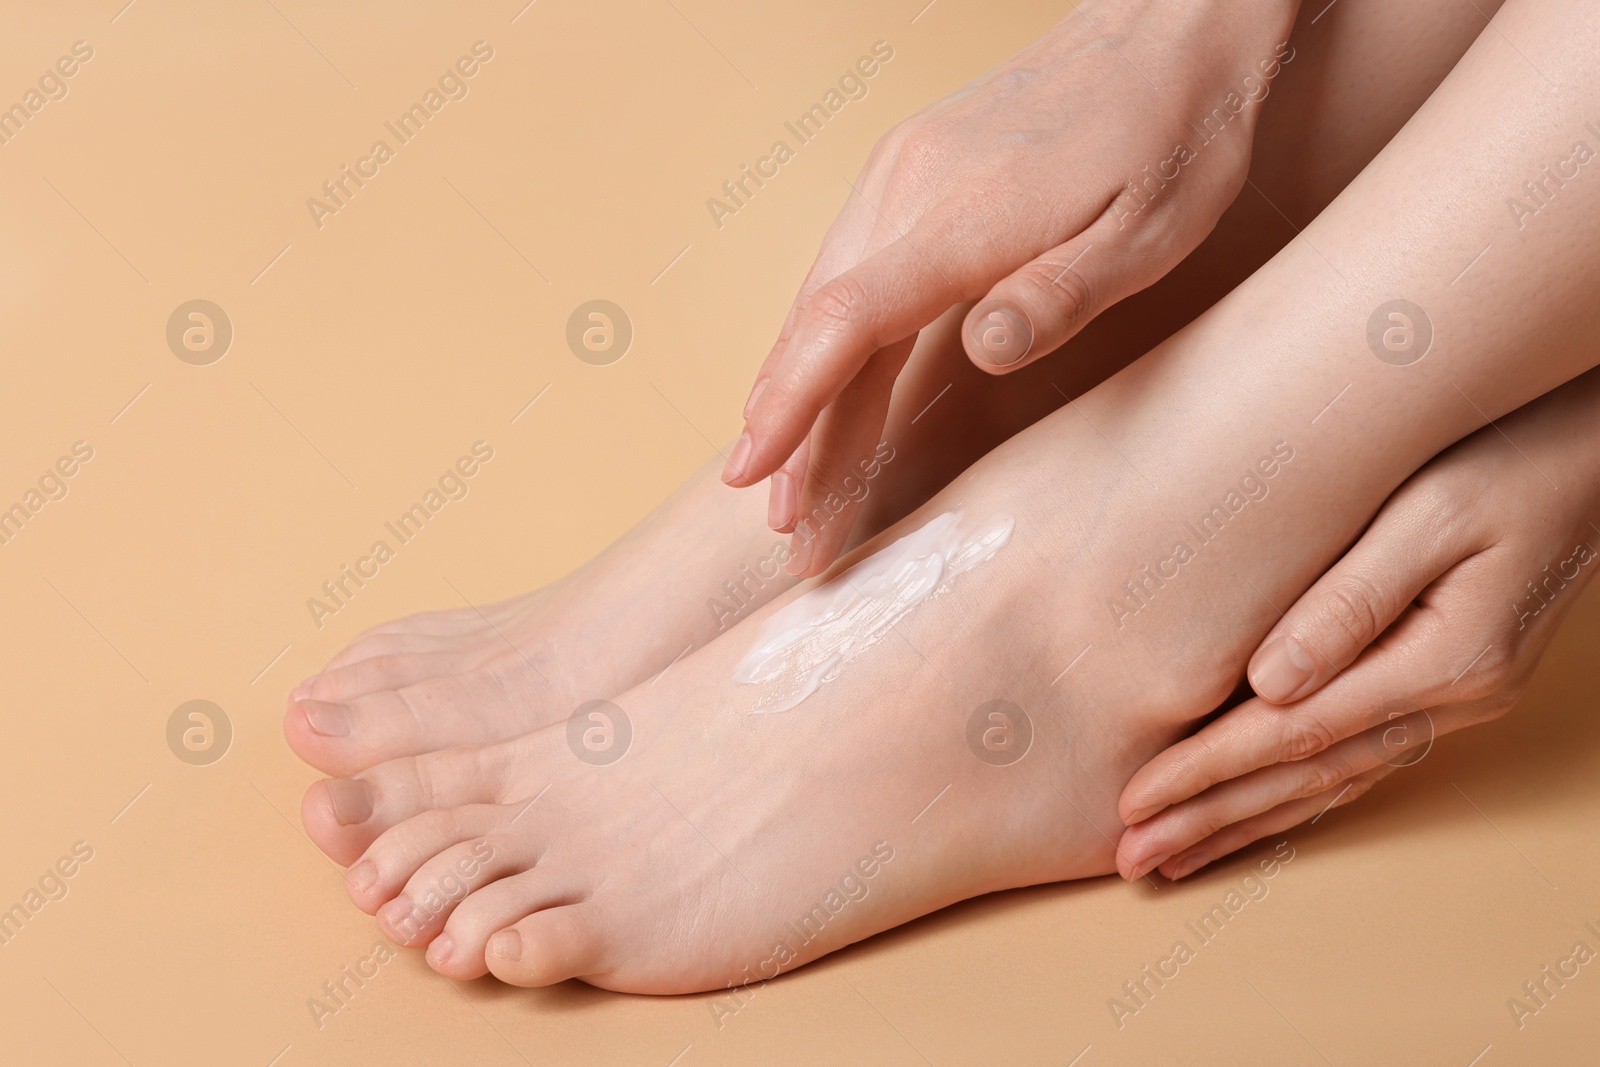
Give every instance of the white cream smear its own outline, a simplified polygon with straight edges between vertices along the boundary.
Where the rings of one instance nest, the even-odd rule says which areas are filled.
[[[776,612],[764,622],[756,643],[734,670],[733,680],[740,684],[760,684],[766,688],[752,710],[760,713],[789,711],[843,672],[846,666],[885,637],[892,627],[921,604],[948,589],[955,577],[994,557],[1010,538],[1015,519],[999,514],[982,523],[963,528],[961,510],[944,513]]]

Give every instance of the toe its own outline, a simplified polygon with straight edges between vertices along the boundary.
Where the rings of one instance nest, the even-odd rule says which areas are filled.
[[[504,760],[485,761],[485,749],[465,747],[449,749],[382,763],[353,778],[333,778],[313,783],[302,801],[302,821],[308,837],[338,863],[349,865],[387,829],[429,809],[480,803],[498,803],[506,781],[507,768]]]
[[[397,689],[429,679],[459,672],[472,664],[462,649],[431,649],[408,652],[388,652],[365,657],[339,666],[329,666],[322,673],[304,681],[293,695],[295,699],[312,699],[331,702],[347,702],[357,697],[380,691]]]
[[[576,977],[588,977],[605,969],[605,944],[597,910],[592,901],[538,911],[493,934],[486,944],[485,961],[489,971],[507,983],[520,986],[545,986]]]
[[[472,891],[505,876],[530,870],[537,864],[544,843],[533,833],[489,832],[455,842],[417,866],[399,893],[376,912],[381,930],[395,942],[412,948],[429,943],[443,928],[458,904]],[[503,826],[511,814],[503,809],[498,820]],[[404,824],[387,835],[392,836],[403,828]],[[380,859],[378,866],[381,873],[385,863]],[[369,856],[377,851],[376,843]]]
[[[309,699],[293,701],[285,717],[284,734],[293,751],[312,766],[329,774],[352,775],[383,762],[455,746],[489,744],[547,724],[548,687],[532,672],[506,672],[485,670],[433,678],[399,689],[374,692],[342,702]]]
[[[503,807],[492,803],[428,810],[402,822],[379,835],[358,861],[346,873],[346,886],[354,903],[367,914],[376,914],[380,907],[398,896],[420,868],[438,855],[465,841],[471,841],[507,823]]]
[[[367,659],[387,655],[406,655],[449,650],[459,646],[461,635],[414,632],[368,632],[355,639],[325,664],[322,674]]]
[[[426,958],[431,967],[447,977],[464,980],[481,977],[489,971],[485,958],[487,944],[492,935],[539,911],[582,901],[587,895],[587,889],[575,876],[543,868],[536,868],[500,878],[469,894],[452,912],[441,933],[429,945]]]

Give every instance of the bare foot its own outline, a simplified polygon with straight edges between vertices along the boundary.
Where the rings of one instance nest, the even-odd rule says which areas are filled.
[[[301,809],[309,836],[349,870],[349,893],[399,943],[421,948],[442,974],[539,985],[574,977],[608,988],[651,993],[687,992],[758,980],[963,898],[1007,888],[1116,870],[1117,796],[1134,769],[1226,699],[1276,612],[1325,566],[1402,476],[1395,442],[1357,446],[1333,428],[1309,430],[1300,395],[1278,396],[1282,411],[1239,405],[1255,386],[1221,355],[1200,353],[1182,337],[987,456],[924,507],[855,555],[860,566],[792,593],[684,660],[660,682],[625,692],[593,722],[551,727],[484,748],[457,748],[381,764],[352,779],[315,783]],[[586,728],[600,730],[601,743],[585,748]],[[1249,428],[1227,417],[1249,409]]]

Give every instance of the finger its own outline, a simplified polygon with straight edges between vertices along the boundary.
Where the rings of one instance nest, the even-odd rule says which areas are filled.
[[[811,439],[809,435],[778,471],[774,472],[770,481],[768,521],[769,526],[775,533],[791,533],[795,528],[798,511],[799,488],[804,482],[809,460]]]
[[[809,464],[800,494],[800,510],[792,540],[788,572],[797,578],[819,574],[838,557],[849,536],[865,496],[865,482],[858,476],[857,465],[871,460],[887,419],[894,382],[914,348],[915,334],[875,354],[857,376],[825,410],[811,436]]]
[[[1439,617],[1414,611],[1398,624],[1395,649],[1374,649],[1327,687],[1286,709],[1257,698],[1249,699],[1151,759],[1131,777],[1118,803],[1125,825],[1137,824],[1218,784],[1275,764],[1304,760],[1381,722],[1387,722],[1391,714],[1438,702],[1429,698],[1442,692],[1448,680],[1436,665],[1419,666],[1405,649],[1433,647],[1437,642]]]
[[[1307,760],[1278,763],[1225,782],[1126,830],[1118,848],[1118,867],[1127,866],[1129,877],[1138,877],[1224,828],[1273,809],[1285,803],[1319,795],[1360,774],[1385,765],[1387,749],[1382,735],[1389,727],[1378,725]],[[1430,732],[1421,724],[1411,734],[1418,739]],[[1420,722],[1425,721],[1427,711],[1414,712]]]
[[[802,309],[786,351],[753,405],[745,431],[736,443],[723,476],[727,484],[744,487],[768,476],[791,455],[822,413],[877,353],[911,337],[954,303],[971,295],[961,265],[942,248],[943,243],[924,223],[907,236],[898,238],[860,263],[819,287]]]
[[[1421,511],[1403,503],[1386,505],[1360,540],[1296,602],[1263,641],[1249,663],[1247,675],[1256,694],[1278,705],[1300,700],[1328,683],[1394,622],[1401,612],[1435,579],[1464,556],[1454,530],[1423,521]]]
[[[818,288],[861,260],[873,235],[877,219],[864,198],[852,195],[825,235],[817,256],[797,292],[775,342],[759,370],[743,409],[743,418],[748,418],[788,345],[801,312]]]
[[[1308,820],[1315,821],[1328,811],[1349,804],[1363,795],[1380,780],[1393,772],[1394,768],[1385,766],[1365,772],[1318,795],[1287,802],[1273,809],[1225,827],[1209,837],[1173,856],[1158,867],[1163,875],[1172,880],[1180,879],[1216,860],[1265,837],[1283,832]]]
[[[1156,281],[1171,265],[1151,255],[1146,243],[1118,232],[1119,223],[1109,209],[1078,235],[1032,260],[995,284],[968,314],[963,327],[963,343],[971,361],[982,370],[992,374],[1010,373],[1055,351],[1103,310]]]

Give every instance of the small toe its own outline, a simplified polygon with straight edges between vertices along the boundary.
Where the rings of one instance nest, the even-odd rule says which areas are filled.
[[[543,868],[535,868],[500,878],[471,893],[455,907],[441,933],[429,946],[426,959],[432,968],[445,976],[462,980],[476,979],[488,973],[486,946],[491,936],[524,918],[546,909],[581,902],[587,895],[587,889],[575,876]]]
[[[605,969],[605,943],[597,909],[592,901],[538,911],[493,934],[486,943],[485,961],[489,971],[508,984],[529,987],[551,985],[568,979],[596,974]]]

